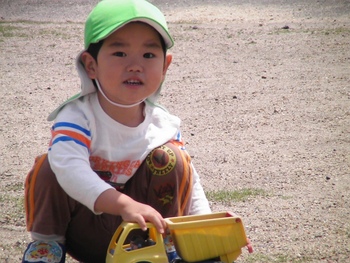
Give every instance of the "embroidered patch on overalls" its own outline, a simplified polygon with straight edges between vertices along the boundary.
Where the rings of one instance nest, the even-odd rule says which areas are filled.
[[[159,202],[164,206],[171,205],[173,202],[174,197],[173,195],[174,191],[174,187],[173,187],[169,184],[165,184],[167,185],[161,186],[157,189],[158,190],[154,189],[155,196],[156,195]]]
[[[156,175],[161,176],[166,175],[171,172],[174,168],[176,163],[176,156],[173,150],[165,145],[163,145],[153,150],[147,157],[146,162],[149,168],[154,175]]]
[[[58,243],[52,241],[48,242],[34,241],[36,242],[31,243],[27,250],[25,253],[24,261],[29,262],[44,262],[57,263],[61,262],[61,261],[63,254],[62,248],[58,245]]]

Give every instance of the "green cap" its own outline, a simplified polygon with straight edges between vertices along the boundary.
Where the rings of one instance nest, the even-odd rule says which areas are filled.
[[[173,46],[173,40],[169,33],[164,15],[162,13],[159,9],[147,1],[143,0],[103,0],[96,5],[89,15],[85,24],[85,31],[84,46],[86,50],[91,43],[97,43],[105,38],[124,25],[131,22],[138,21],[146,23],[153,27],[163,38],[168,49]]]

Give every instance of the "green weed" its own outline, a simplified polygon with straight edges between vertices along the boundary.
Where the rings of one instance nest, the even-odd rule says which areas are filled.
[[[245,262],[250,263],[269,263],[273,262],[278,263],[298,263],[309,262],[311,259],[308,257],[298,257],[294,255],[279,254],[275,255],[266,255],[261,253],[254,252],[254,253],[249,255],[245,258]]]
[[[260,253],[254,252],[254,253],[249,255],[245,258],[245,262],[250,263],[254,263],[258,262],[260,263],[269,262],[273,262],[272,258],[270,256]]]
[[[9,24],[1,23],[0,26],[0,37],[12,37],[16,36],[16,30],[17,32],[20,28],[16,26],[15,26]]]
[[[238,202],[244,201],[252,197],[261,196],[265,196],[267,195],[265,191],[261,189],[248,188],[244,188],[246,189],[234,190],[235,191],[225,190],[208,191],[207,190],[206,195],[209,200],[214,201],[225,203]]]
[[[39,31],[39,35],[43,35],[47,36],[48,35],[56,37],[54,38],[65,39],[69,39],[71,38],[71,34],[70,36],[64,29],[57,28],[59,29],[42,29]]]
[[[17,196],[13,196],[13,195],[9,193],[5,193],[0,195],[0,200],[1,206],[6,203],[6,207],[10,207],[6,211],[2,211],[1,215],[0,216],[0,222],[10,224],[19,225],[23,225],[23,221],[25,213],[24,208],[24,197],[23,195]]]

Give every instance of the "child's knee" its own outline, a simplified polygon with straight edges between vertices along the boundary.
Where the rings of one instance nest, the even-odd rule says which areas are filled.
[[[160,206],[164,208],[165,211],[174,211],[173,215],[169,216],[174,216],[186,214],[191,195],[192,187],[192,174],[193,172],[190,158],[187,152],[174,142],[170,142],[153,150],[148,156],[146,160],[147,167],[150,171],[151,177],[150,190],[153,191],[153,199],[158,202]]]
[[[170,174],[173,176],[178,176],[182,177],[184,175],[188,175],[185,173],[190,173],[190,164],[191,160],[188,154],[185,150],[181,149],[181,145],[176,142],[171,141],[156,148],[147,156],[146,161],[147,167],[151,174],[159,177],[166,176]],[[174,180],[174,178],[171,179]]]

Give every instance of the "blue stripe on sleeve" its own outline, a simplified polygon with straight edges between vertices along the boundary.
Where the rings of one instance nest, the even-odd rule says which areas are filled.
[[[176,140],[179,141],[181,141],[181,132],[179,131],[176,136]]]
[[[55,128],[62,127],[67,127],[75,129],[80,131],[84,133],[85,135],[90,136],[91,136],[91,132],[88,130],[76,124],[67,122],[58,122],[53,125],[52,129],[55,130]]]
[[[65,142],[68,141],[73,141],[79,145],[80,145],[88,149],[89,150],[86,144],[85,144],[80,141],[70,137],[66,136],[62,136],[60,137],[56,138],[58,139],[53,140],[51,147],[55,144],[61,141]]]

